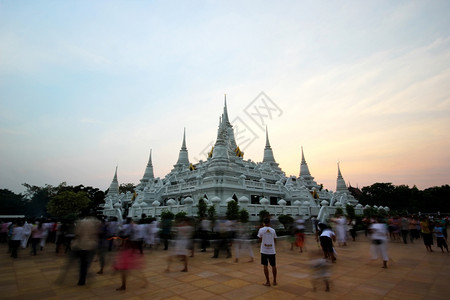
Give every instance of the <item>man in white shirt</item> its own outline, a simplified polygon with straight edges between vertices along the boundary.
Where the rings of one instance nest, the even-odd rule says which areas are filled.
[[[262,285],[270,286],[269,274],[268,267],[269,262],[272,268],[273,278],[273,286],[277,285],[276,277],[277,275],[276,260],[275,239],[277,238],[276,231],[270,227],[270,219],[265,217],[264,221],[264,227],[260,228],[257,235],[261,242],[261,263],[264,267],[264,271],[266,282]]]
[[[23,238],[23,230],[24,232],[23,226],[23,222],[21,221],[16,221],[14,225],[11,226],[14,226],[12,233],[11,239],[12,245],[11,257],[13,258],[17,258],[18,256],[18,250],[20,246],[20,244]]]
[[[371,234],[372,245],[371,246],[372,259],[377,260],[379,253],[383,259],[383,264],[382,268],[387,268],[387,263],[389,259],[387,249],[388,235],[388,229],[387,225],[383,223],[379,220],[369,226],[369,231]]]

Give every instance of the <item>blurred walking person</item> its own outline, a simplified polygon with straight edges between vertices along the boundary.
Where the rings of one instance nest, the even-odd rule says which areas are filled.
[[[225,250],[227,254],[226,258],[230,258],[232,257],[230,247],[230,242],[231,232],[232,232],[229,227],[230,223],[225,221],[226,220],[217,220],[216,223],[215,233],[217,237],[214,243],[214,254],[211,258],[218,258],[220,250]]]
[[[356,230],[356,220],[349,217],[348,220],[348,230],[352,238],[352,241],[356,241],[356,235],[357,237]]]
[[[295,236],[294,234],[295,240],[295,245],[298,249],[299,247],[299,252],[302,253],[303,251],[304,244],[305,240],[305,233],[304,235],[305,227],[305,220],[301,217],[297,219],[295,223]],[[292,247],[291,245],[291,249],[292,251]]]
[[[336,224],[336,233],[337,241],[339,246],[346,246],[347,234],[347,221],[346,217],[342,215],[338,215],[338,216],[334,221]]]
[[[428,218],[424,216],[420,222],[421,233],[423,238],[424,244],[428,252],[433,252],[432,248],[431,247],[433,244],[433,239],[431,225]]]
[[[410,238],[410,242],[413,243],[414,239],[419,239],[420,237],[420,230],[417,229],[417,224],[418,226],[419,222],[415,216],[411,216],[409,219],[409,226],[408,226]]]
[[[446,240],[446,239],[443,233],[443,227],[441,223],[437,221],[434,230],[434,232],[436,237],[437,245],[441,250],[444,253],[443,247],[444,248],[449,252],[448,246]]]
[[[96,250],[98,246],[98,237],[100,226],[100,221],[92,217],[88,217],[77,222],[75,229],[75,237],[71,245],[72,251],[76,251],[76,255],[79,260],[79,278],[78,285],[85,285],[87,273],[88,269],[93,258]]]
[[[404,244],[407,244],[407,239],[409,231],[409,221],[408,219],[404,214],[401,218],[400,223],[401,233],[402,239]]]
[[[387,245],[389,234],[387,225],[378,220],[370,226],[369,230],[372,244],[371,243],[371,247],[372,259],[376,260],[380,254],[381,258],[382,256],[383,262],[382,268],[387,268],[387,263],[389,259],[387,249]]]
[[[103,274],[104,268],[106,262],[107,246],[107,227],[106,222],[103,218],[100,223],[98,234],[99,232],[98,238],[97,255],[99,263],[100,269],[97,273],[98,274]]]
[[[184,265],[184,267],[180,272],[188,272],[188,253],[190,249],[192,241],[193,227],[188,223],[187,219],[183,219],[177,224],[177,228],[174,248],[172,253],[169,254],[167,267],[166,272],[170,272],[170,266],[172,261],[172,257],[176,257],[180,258]]]
[[[321,280],[325,285],[325,291],[328,292],[330,291],[330,281],[331,273],[330,271],[331,267],[329,262],[325,258],[321,257],[321,253],[320,250],[314,250],[310,252],[309,257],[311,258],[310,262],[311,268],[311,282],[313,287],[313,291],[317,291],[317,286]]]
[[[11,257],[14,258],[18,258],[18,251],[20,247],[20,244],[23,238],[23,230],[24,232],[23,226],[23,222],[21,221],[16,221],[13,225],[11,237]]]
[[[32,247],[31,254],[35,256],[37,255],[37,248],[40,243],[40,241],[43,236],[44,229],[43,226],[42,222],[40,222],[38,221],[33,227],[31,231],[31,241]]]
[[[116,258],[116,261],[113,266],[114,270],[120,272],[121,276],[121,286],[115,289],[118,291],[125,291],[127,286],[127,279],[130,271],[134,270],[143,269],[145,261],[143,256],[140,252],[137,244],[129,239],[125,239],[122,244],[119,248],[119,252]],[[144,282],[143,288],[147,283],[147,279],[143,276],[139,276]]]
[[[100,226],[100,221],[93,217],[87,217],[76,222],[75,226],[74,237],[70,244],[71,251],[65,267],[61,270],[56,283],[58,284],[62,284],[71,265],[77,260],[79,261],[79,274],[78,285],[82,286],[86,284],[86,278],[89,267],[98,246],[98,237]]]
[[[236,264],[239,260],[242,251],[245,250],[247,251],[250,257],[249,263],[254,261],[254,255],[251,243],[250,236],[251,235],[250,228],[245,223],[239,222],[237,226],[236,238],[234,239],[235,259]]]
[[[206,252],[206,248],[207,248],[209,243],[209,239],[211,228],[211,221],[205,218],[204,217],[201,221],[200,225],[201,229],[200,228],[201,234],[201,252]]]
[[[25,222],[23,226],[23,237],[21,242],[21,246],[23,249],[27,248],[33,225],[34,224],[29,223],[28,220],[25,220]]]

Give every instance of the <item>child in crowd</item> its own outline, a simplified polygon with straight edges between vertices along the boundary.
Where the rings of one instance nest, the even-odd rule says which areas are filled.
[[[313,287],[313,291],[316,291],[318,285],[320,281],[323,281],[325,285],[325,291],[330,292],[330,263],[326,259],[322,257],[320,250],[316,250],[314,251],[309,251],[311,260],[310,262],[311,266],[311,282]]]
[[[446,240],[443,233],[443,228],[440,222],[436,222],[435,225],[434,229],[434,233],[436,237],[437,245],[440,249],[441,247],[441,251],[444,252],[443,248],[444,248],[449,252],[448,246],[446,242]]]
[[[127,278],[130,271],[142,269],[144,266],[145,261],[144,260],[142,254],[140,254],[138,245],[134,242],[129,240],[124,240],[124,242],[121,246],[114,265],[113,266],[114,270],[120,272],[121,276],[121,286],[115,290],[122,291],[126,290]],[[143,288],[147,283],[146,277],[142,276],[138,276],[144,280]]]

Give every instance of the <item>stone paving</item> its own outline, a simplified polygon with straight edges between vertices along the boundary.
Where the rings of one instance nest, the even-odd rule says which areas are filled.
[[[443,253],[435,247],[432,253],[427,252],[421,240],[406,245],[397,241],[389,242],[390,259],[388,269],[381,269],[381,260],[371,261],[369,251],[370,241],[361,233],[355,242],[349,242],[347,247],[337,247],[337,263],[331,266],[331,292],[325,292],[322,285],[314,293],[310,279],[310,253],[318,248],[313,236],[307,236],[304,252],[291,251],[287,240],[279,240],[277,246],[278,286],[263,287],[264,278],[263,269],[259,262],[259,245],[254,243],[255,263],[247,262],[249,257],[243,256],[237,264],[233,258],[225,258],[225,253],[220,253],[219,258],[212,259],[212,248],[205,252],[195,251],[195,256],[189,259],[189,269],[187,273],[180,272],[182,264],[179,260],[173,260],[170,272],[165,272],[168,252],[161,249],[151,250],[147,247],[144,252],[145,264],[140,272],[129,275],[127,291],[115,291],[120,285],[120,275],[113,272],[111,265],[116,252],[111,252],[108,257],[109,263],[102,275],[95,274],[99,268],[95,260],[91,266],[86,286],[77,286],[77,271],[75,265],[67,273],[66,280],[60,285],[54,284],[66,261],[66,257],[54,255],[54,244],[50,244],[36,256],[31,256],[28,249],[21,249],[18,260],[10,258],[5,244],[0,245],[0,299],[170,299],[284,299],[437,299],[450,299],[450,253]],[[144,288],[142,277],[146,278],[148,282]]]

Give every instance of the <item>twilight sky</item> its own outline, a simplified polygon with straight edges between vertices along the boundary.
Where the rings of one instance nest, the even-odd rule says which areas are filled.
[[[143,176],[151,148],[155,176],[164,177],[176,163],[185,127],[189,159],[194,163],[205,157],[216,137],[218,123],[226,93],[229,117],[238,132],[237,138],[245,159],[262,162],[266,124],[275,158],[287,175],[299,175],[302,145],[311,174],[328,189],[335,190],[338,160],[346,183],[361,187],[380,182],[416,186],[420,189],[450,183],[450,17],[450,1],[442,1],[6,1],[0,0],[0,187],[23,193],[22,183],[41,186],[46,184],[57,185],[64,181],[71,185],[81,184],[105,189],[109,188],[117,164],[119,183],[138,183]]]

